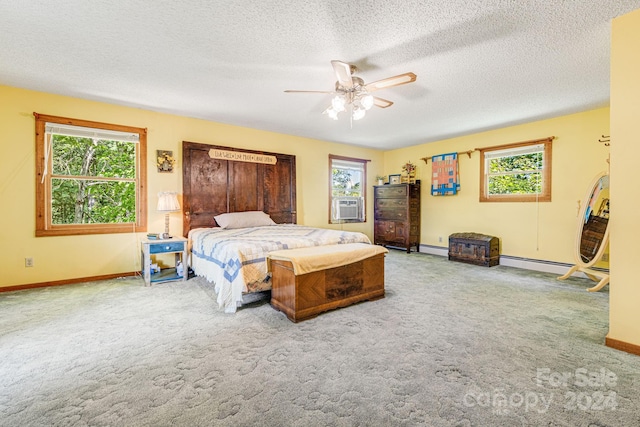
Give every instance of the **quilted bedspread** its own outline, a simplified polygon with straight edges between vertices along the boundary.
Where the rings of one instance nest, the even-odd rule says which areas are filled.
[[[233,313],[242,302],[242,293],[271,289],[271,283],[267,268],[266,258],[269,252],[277,250],[350,243],[372,243],[364,233],[317,228],[291,224],[279,225],[236,229],[204,228],[192,230],[189,234],[191,246],[191,266],[196,275],[205,277],[209,281],[214,283],[219,306],[229,313]]]

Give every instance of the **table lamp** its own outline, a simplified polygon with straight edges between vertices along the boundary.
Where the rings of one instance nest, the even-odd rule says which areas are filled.
[[[161,212],[165,212],[165,231],[162,237],[165,238],[170,238],[169,229],[169,213],[174,212],[180,211],[180,207],[177,196],[177,192],[159,192],[158,195],[158,201],[157,210]]]

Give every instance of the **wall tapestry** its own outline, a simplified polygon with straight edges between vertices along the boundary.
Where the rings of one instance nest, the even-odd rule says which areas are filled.
[[[458,153],[449,153],[433,156],[432,157],[432,183],[431,194],[434,196],[455,195],[460,190],[458,160]]]

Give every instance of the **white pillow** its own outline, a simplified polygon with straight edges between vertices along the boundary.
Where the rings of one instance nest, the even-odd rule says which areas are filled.
[[[248,211],[244,212],[225,213],[215,216],[214,218],[217,224],[222,228],[230,229],[273,225],[277,224],[271,219],[269,215],[261,211]]]

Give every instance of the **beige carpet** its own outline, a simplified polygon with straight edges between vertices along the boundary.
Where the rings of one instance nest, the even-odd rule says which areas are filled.
[[[204,425],[237,426],[266,425],[275,426],[421,426],[640,426],[640,358],[608,348],[603,345],[608,328],[608,292],[589,293],[584,290],[593,284],[585,279],[556,280],[552,275],[499,266],[488,268],[450,262],[442,257],[393,251],[386,258],[386,298],[341,309],[295,325],[264,302],[256,302],[229,316],[217,310],[212,289],[202,278],[145,287],[139,277],[0,294],[0,426],[122,426]]]

